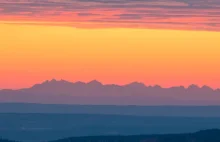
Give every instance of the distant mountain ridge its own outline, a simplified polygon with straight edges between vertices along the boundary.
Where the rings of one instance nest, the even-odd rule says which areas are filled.
[[[163,88],[157,85],[153,86],[147,86],[143,83],[135,82],[125,85],[119,86],[121,85],[110,84],[104,85],[100,82],[96,80],[87,83],[81,82],[76,82],[74,83],[63,80],[56,80],[55,79],[48,81],[48,80],[40,84],[35,85],[30,88],[15,90],[0,90],[0,102],[20,102],[43,103],[58,103],[71,104],[75,103],[86,104],[107,104],[142,105],[173,105],[177,104],[182,105],[216,105],[220,104],[220,89],[213,89],[207,86],[199,87],[196,85],[191,85],[187,88],[181,86],[177,87]]]

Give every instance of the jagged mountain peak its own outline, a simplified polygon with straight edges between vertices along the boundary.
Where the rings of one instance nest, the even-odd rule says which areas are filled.
[[[200,87],[198,85],[192,84],[190,85],[189,85],[188,89],[199,89]]]
[[[138,82],[134,82],[130,83],[124,86],[137,87],[146,87],[144,83]]]
[[[93,80],[89,82],[86,84],[91,85],[101,85],[99,86],[104,85],[102,83],[96,80]]]
[[[202,86],[202,89],[213,90],[212,88],[206,85]]]

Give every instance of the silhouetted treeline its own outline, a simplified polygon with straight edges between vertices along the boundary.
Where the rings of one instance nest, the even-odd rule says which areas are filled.
[[[208,130],[200,131],[195,133],[181,134],[173,134],[155,135],[145,135],[127,136],[97,136],[79,137],[75,137],[58,140],[52,142],[220,142],[220,130],[216,129],[211,129],[213,130]]]

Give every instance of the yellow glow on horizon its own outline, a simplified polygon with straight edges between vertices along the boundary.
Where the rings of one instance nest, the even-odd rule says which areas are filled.
[[[209,85],[213,87],[219,87],[220,75],[219,77],[220,67],[220,32],[194,31],[162,30],[138,29],[121,29],[117,28],[105,29],[80,29],[62,26],[34,25],[10,24],[0,24],[0,40],[0,64],[1,68],[0,73],[0,85],[3,86],[8,81],[5,86],[13,88],[22,87],[50,78],[60,78],[74,81],[78,80],[85,81],[96,79],[106,83],[124,84],[133,81],[140,81],[149,84],[159,84],[164,86],[183,85],[187,85],[192,83]],[[14,80],[17,80],[13,83],[10,83]]]

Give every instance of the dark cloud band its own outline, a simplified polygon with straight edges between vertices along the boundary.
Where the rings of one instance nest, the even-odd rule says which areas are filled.
[[[148,27],[154,24],[160,27],[164,27],[162,26],[173,28],[182,26],[185,29],[197,29],[214,30],[219,31],[220,15],[220,0],[214,0],[211,1],[207,0],[0,0],[0,16],[4,18],[5,17],[20,17],[15,19],[26,20],[30,20],[39,19],[52,21],[77,22],[85,23],[88,22],[92,23],[101,22],[110,23],[106,25],[111,25],[119,23],[123,23],[132,26],[137,26]]]

